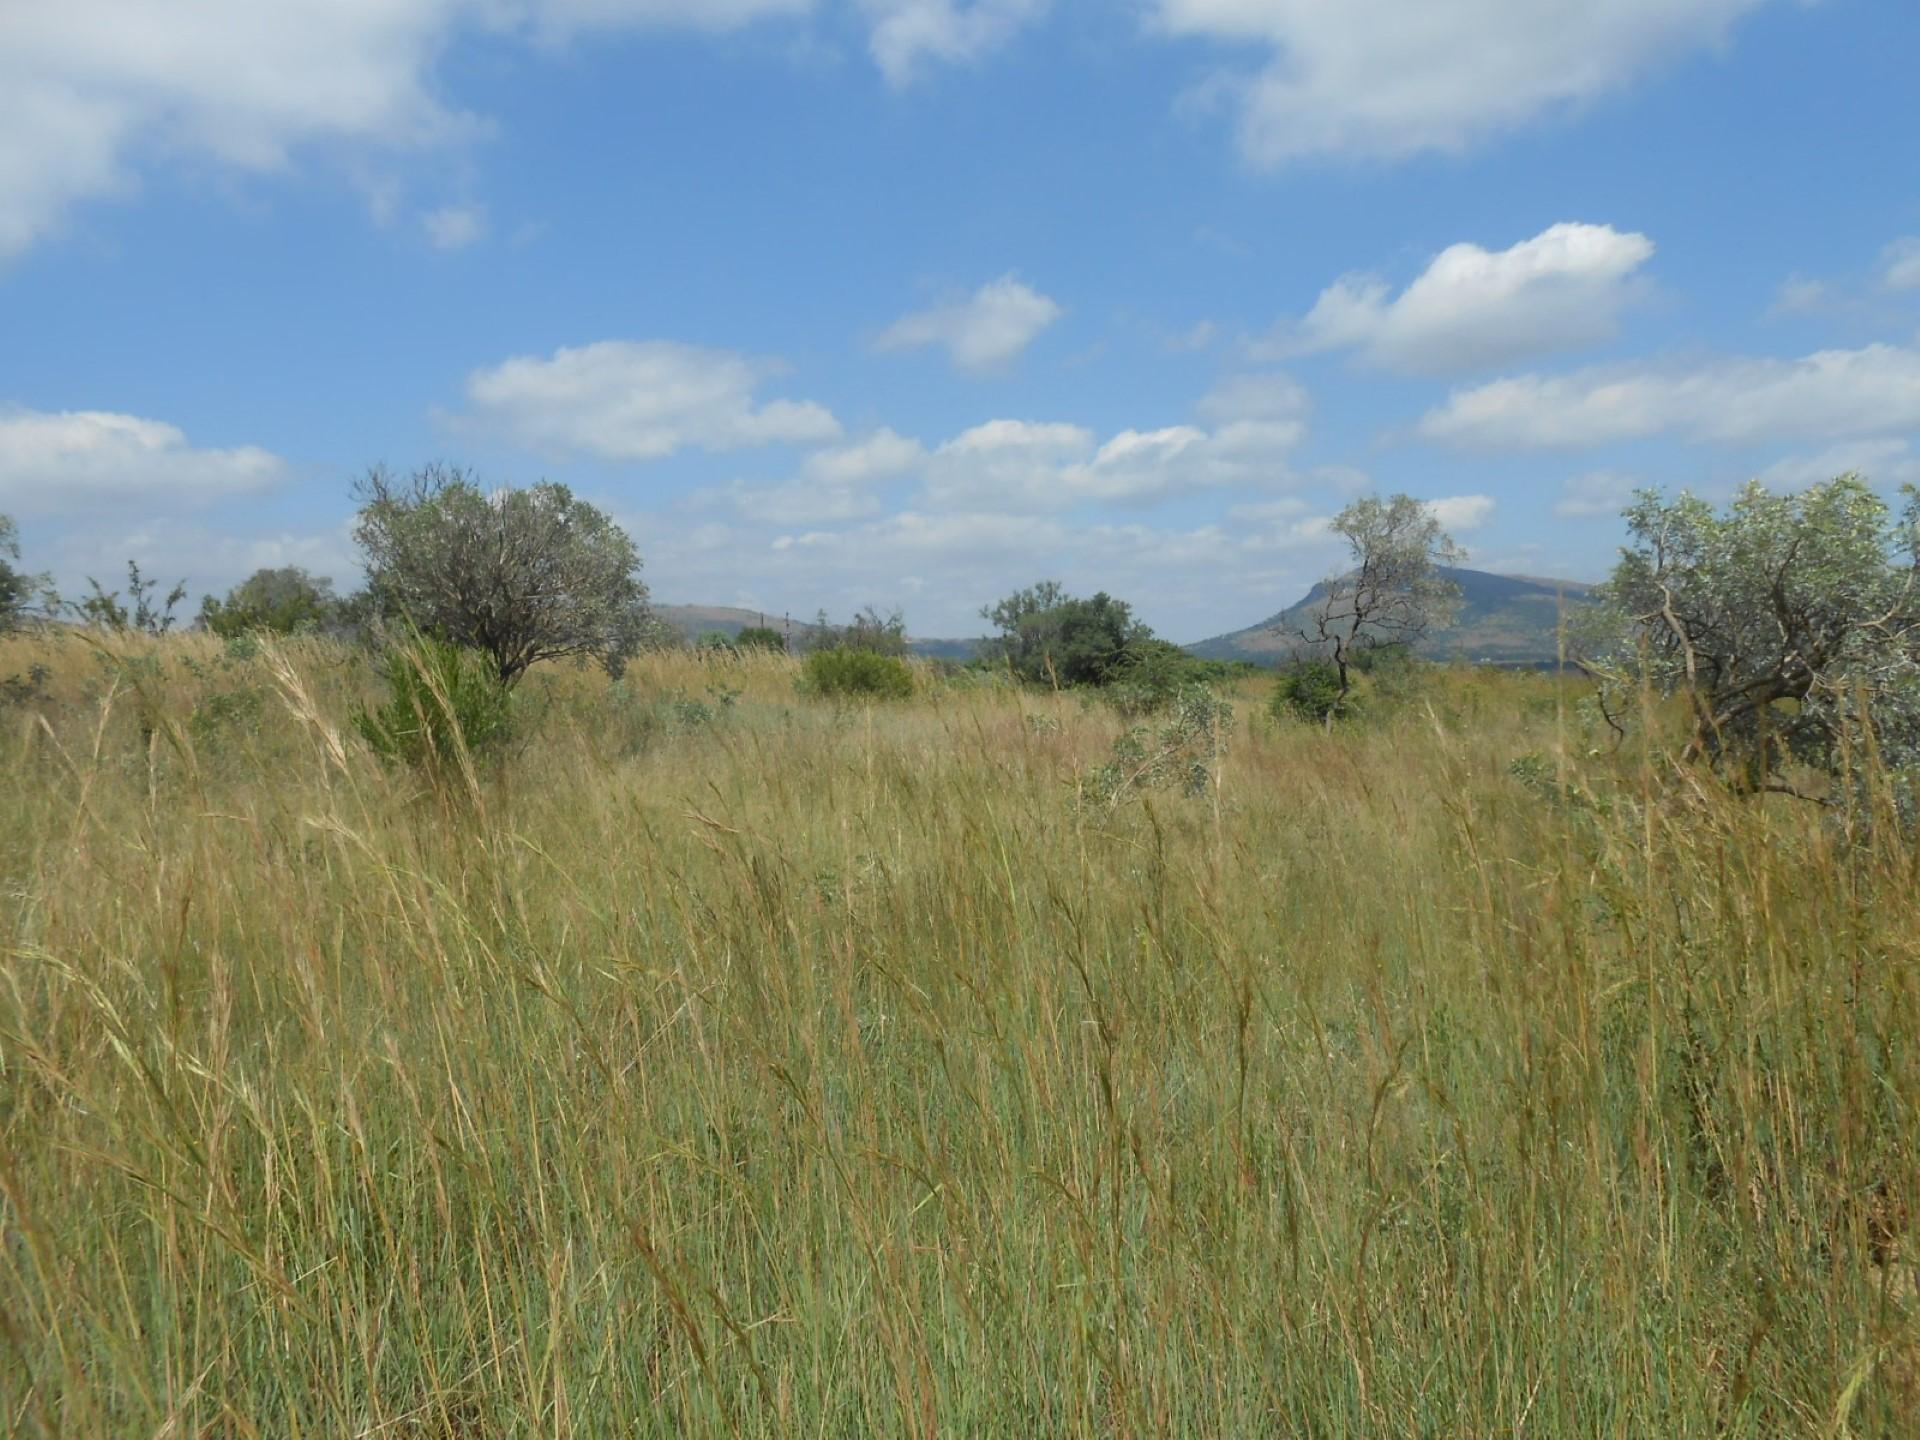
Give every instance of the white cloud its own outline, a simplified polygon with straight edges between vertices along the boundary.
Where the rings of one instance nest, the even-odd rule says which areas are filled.
[[[871,23],[870,52],[889,84],[902,89],[917,78],[926,62],[969,63],[1000,47],[1047,8],[1047,0],[931,0],[859,0]]]
[[[1458,374],[1603,341],[1615,334],[1621,312],[1641,292],[1635,274],[1654,253],[1654,245],[1645,235],[1619,232],[1606,225],[1561,223],[1505,250],[1493,253],[1471,242],[1449,246],[1396,297],[1385,281],[1370,275],[1346,276],[1324,291],[1309,314],[1278,342],[1281,350],[1298,353],[1350,348],[1380,368],[1414,374]]]
[[[1573,477],[1563,483],[1561,497],[1554,507],[1555,516],[1565,519],[1617,518],[1644,482],[1637,476],[1609,470],[1597,470]]]
[[[1905,237],[1890,244],[1883,253],[1881,259],[1881,280],[1886,289],[1898,291],[1920,289],[1920,237]]]
[[[830,484],[852,486],[867,485],[910,474],[924,463],[927,452],[918,440],[900,436],[890,428],[883,427],[865,439],[847,446],[817,452],[806,460],[802,470],[806,478]]]
[[[1259,46],[1273,53],[1265,69],[1253,76],[1225,76],[1218,84],[1238,102],[1240,143],[1251,161],[1268,167],[1316,156],[1397,158],[1428,151],[1457,152],[1539,117],[1596,99],[1691,53],[1722,44],[1736,20],[1766,0],[1345,0],[1155,0],[1157,26],[1172,35]]]
[[[487,228],[487,217],[483,206],[445,206],[421,215],[421,223],[429,243],[436,249],[449,252],[464,249],[484,238]]]
[[[153,162],[183,158],[249,173],[281,171],[303,148],[344,145],[391,153],[474,134],[480,123],[443,97],[433,75],[440,56],[457,33],[482,29],[558,41],[577,31],[622,27],[728,30],[756,19],[803,13],[812,0],[201,0],[171,4],[142,0],[17,0],[0,5],[0,260],[19,254],[54,230],[78,202],[129,192]]]
[[[925,502],[939,509],[974,510],[991,506],[1011,513],[1056,510],[1086,504],[1148,505],[1180,495],[1242,486],[1272,489],[1301,483],[1287,459],[1306,431],[1300,419],[1235,419],[1212,430],[1190,425],[1124,430],[1097,445],[1093,433],[1078,425],[996,420],[969,430],[935,450],[929,460]]]
[[[1003,370],[1064,313],[1059,304],[1009,275],[982,286],[969,298],[944,304],[900,318],[876,342],[881,350],[913,349],[936,345],[946,348],[956,369],[978,377]]]
[[[920,442],[883,428],[857,443],[816,452],[805,460],[797,478],[772,485],[739,484],[701,494],[695,500],[722,500],[743,517],[783,526],[816,524],[874,516],[883,509],[877,489],[888,481],[914,474],[926,464],[927,454]]]
[[[783,400],[756,402],[757,389],[774,368],[735,353],[660,341],[602,341],[576,348],[561,348],[548,358],[524,356],[472,373],[466,385],[470,413],[460,421],[502,434],[523,447],[550,454],[583,453],[618,460],[657,460],[685,448],[725,451],[776,443],[822,444],[839,438],[840,423],[818,403]]]
[[[0,410],[0,509],[23,516],[89,516],[103,505],[136,505],[148,511],[187,507],[268,491],[287,479],[287,467],[279,457],[254,446],[220,449],[194,448],[180,428],[160,421],[107,412],[85,411],[51,413],[28,410]]]
[[[1732,445],[1779,438],[1867,436],[1920,428],[1920,351],[1876,343],[1860,349],[1820,351],[1796,360],[1734,359],[1691,371],[1648,368],[1589,370],[1555,378],[1528,374],[1458,391],[1420,420],[1416,432],[1424,438],[1473,448],[1513,450],[1585,446],[1665,435]]]
[[[1495,500],[1489,496],[1476,494],[1441,498],[1425,502],[1425,508],[1443,529],[1456,536],[1481,528],[1490,519],[1495,508]]]
[[[1787,456],[1766,467],[1755,477],[1772,490],[1798,490],[1854,471],[1884,489],[1910,483],[1920,483],[1920,459],[1907,439],[1886,438],[1841,443],[1813,453]]]

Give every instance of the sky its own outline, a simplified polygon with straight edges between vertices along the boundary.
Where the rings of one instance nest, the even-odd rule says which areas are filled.
[[[26,563],[71,592],[141,567],[198,595],[288,563],[356,585],[352,485],[372,465],[463,464],[486,486],[560,480],[631,531],[655,599],[795,614],[899,607],[916,635],[978,634],[980,607],[1042,577],[1118,595],[1167,637],[1186,642],[1260,621],[1339,565],[1327,519],[1359,494],[1406,492],[1427,501],[1482,569],[1599,580],[1621,544],[1620,504],[1641,485],[1723,497],[1752,477],[1783,489],[1857,469],[1890,495],[1920,479],[1920,7],[1907,0],[283,0],[0,0],[0,511],[18,520]]]

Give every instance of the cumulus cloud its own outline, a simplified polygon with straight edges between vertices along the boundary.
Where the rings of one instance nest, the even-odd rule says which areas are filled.
[[[1257,165],[1276,166],[1310,157],[1398,158],[1429,151],[1458,152],[1540,117],[1597,99],[1691,53],[1723,44],[1736,21],[1764,0],[1359,0],[1155,0],[1156,26],[1166,34],[1260,47],[1272,56],[1257,74],[1224,74],[1214,88],[1236,101],[1242,150]]]
[[[937,346],[946,348],[956,370],[979,377],[1004,370],[1063,314],[1059,304],[1009,275],[982,286],[970,297],[904,316],[887,329],[876,342],[880,350],[903,350]]]
[[[777,443],[824,444],[840,437],[840,424],[819,404],[778,399],[759,403],[756,392],[776,368],[735,353],[661,341],[603,341],[579,347],[558,349],[549,357],[520,356],[472,374],[467,382],[468,413],[456,422],[499,434],[528,449],[549,454],[587,454],[615,460],[658,460],[687,448],[726,451]]]
[[[1617,518],[1644,482],[1637,476],[1610,470],[1596,470],[1570,478],[1563,483],[1560,497],[1554,508],[1555,515],[1564,519]]]
[[[1770,464],[1755,477],[1772,490],[1799,490],[1847,473],[1856,473],[1884,488],[1920,482],[1920,457],[1906,438],[1887,438],[1846,442],[1811,453],[1789,455]]]
[[[1621,313],[1641,291],[1635,275],[1655,251],[1647,236],[1593,224],[1561,223],[1497,253],[1468,242],[1447,247],[1398,295],[1378,276],[1353,274],[1325,289],[1307,316],[1277,339],[1275,348],[1296,354],[1350,348],[1370,363],[1396,372],[1433,375],[1460,374],[1605,341],[1616,332]]]
[[[1890,244],[1883,253],[1881,259],[1881,281],[1888,290],[1902,291],[1920,289],[1920,237],[1905,237]]]
[[[1047,0],[919,0],[859,0],[871,23],[870,51],[886,80],[896,88],[904,88],[916,79],[929,61],[952,64],[972,62],[1000,47],[1047,8]]]
[[[991,506],[1007,512],[1060,510],[1083,504],[1149,505],[1181,495],[1241,486],[1269,489],[1300,483],[1287,458],[1305,433],[1299,419],[1233,419],[1210,430],[1192,425],[1123,430],[1100,443],[1084,426],[997,420],[973,428],[938,447],[929,458],[925,500],[931,507],[967,510]]]
[[[1513,450],[1577,447],[1665,435],[1736,445],[1772,439],[1862,437],[1920,428],[1920,351],[1881,343],[1853,350],[1823,350],[1796,360],[1738,359],[1689,370],[1644,367],[1582,371],[1556,378],[1530,374],[1457,391],[1419,421],[1416,434],[1428,439],[1471,448]]]
[[[1477,494],[1439,498],[1425,502],[1426,509],[1443,529],[1456,536],[1483,527],[1491,517],[1495,507],[1495,501],[1489,496]]]
[[[820,451],[808,457],[803,467],[805,478],[830,484],[854,486],[871,484],[911,474],[924,463],[926,451],[918,440],[901,436],[890,428],[884,427],[860,441],[846,446]]]
[[[422,214],[421,223],[429,243],[436,249],[452,252],[467,248],[485,237],[487,226],[486,211],[480,206],[447,206]]]
[[[805,460],[796,478],[771,485],[738,484],[700,495],[697,500],[722,500],[742,516],[781,526],[818,524],[874,516],[882,511],[879,489],[887,482],[911,475],[922,469],[928,457],[921,443],[884,427],[864,439],[848,445],[817,451]]]
[[[180,428],[161,421],[102,411],[43,412],[0,409],[0,510],[23,516],[88,516],[103,505],[136,504],[146,511],[190,507],[270,490],[286,480],[289,469],[279,457],[255,446],[210,449],[192,446]]]
[[[252,174],[281,170],[302,148],[342,144],[392,153],[473,135],[481,123],[443,95],[434,75],[439,58],[457,33],[482,29],[558,42],[577,32],[622,27],[726,31],[759,19],[804,13],[812,0],[314,0],[196,0],[190,4],[155,4],[148,0],[0,3],[0,261],[18,254],[51,232],[82,201],[128,192],[152,163],[179,156]]]

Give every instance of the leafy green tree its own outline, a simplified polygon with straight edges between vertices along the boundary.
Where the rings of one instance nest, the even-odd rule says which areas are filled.
[[[835,625],[823,610],[819,612],[805,640],[805,648],[809,651],[840,650],[863,651],[881,655],[904,656],[908,649],[904,618],[898,609],[884,615],[868,604],[845,625]]]
[[[1087,598],[1069,596],[1058,582],[1045,581],[1007,596],[981,612],[1001,633],[984,648],[983,654],[1029,683],[1069,686],[1103,686],[1121,678],[1131,649],[1153,639],[1151,629],[1133,616],[1129,605],[1101,591]]]
[[[361,505],[354,534],[365,555],[372,604],[387,619],[404,619],[429,635],[485,653],[501,683],[510,687],[539,661],[571,657],[595,657],[615,674],[650,635],[646,588],[639,578],[640,558],[628,535],[606,515],[556,483],[484,491],[466,470],[430,464],[402,482],[374,469],[356,490]]]
[[[1441,566],[1458,563],[1465,555],[1424,503],[1401,493],[1384,500],[1370,496],[1354,502],[1332,519],[1332,530],[1348,542],[1348,568],[1325,581],[1298,635],[1318,657],[1333,665],[1336,690],[1326,716],[1328,724],[1348,706],[1361,656],[1371,648],[1412,645],[1433,629],[1450,624],[1460,605],[1460,589],[1442,573]]]
[[[787,648],[786,638],[779,630],[765,626],[749,626],[743,628],[734,638],[734,644],[741,650],[757,650],[785,652]]]
[[[315,577],[300,567],[261,568],[222,598],[204,597],[199,615],[201,626],[226,639],[252,631],[263,630],[278,634],[291,634],[330,628],[340,605],[329,578]]]
[[[45,583],[41,578],[24,573],[16,568],[21,556],[17,528],[11,517],[0,513],[0,633],[15,628],[28,613],[31,595]]]
[[[1643,490],[1625,513],[1630,541],[1601,595],[1605,606],[1583,640],[1583,664],[1617,690],[1647,679],[1661,692],[1685,695],[1691,721],[1684,754],[1728,769],[1756,788],[1790,788],[1779,773],[1790,760],[1835,773],[1871,747],[1897,767],[1920,763],[1920,492],[1909,486],[1899,515],[1856,474],[1846,474],[1793,495],[1772,494],[1756,481],[1742,489],[1723,512],[1689,493],[1672,500]]]

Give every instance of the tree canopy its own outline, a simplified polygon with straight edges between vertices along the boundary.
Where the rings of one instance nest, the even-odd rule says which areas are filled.
[[[1644,490],[1624,514],[1631,539],[1602,594],[1607,606],[1586,643],[1585,664],[1616,684],[1633,684],[1643,674],[1662,692],[1686,695],[1691,721],[1687,755],[1733,766],[1755,784],[1772,787],[1784,762],[1796,761],[1833,772],[1871,746],[1898,766],[1920,762],[1920,492],[1909,486],[1899,514],[1854,473],[1791,494],[1773,494],[1755,481],[1741,490],[1723,512],[1689,493],[1672,499]]]
[[[228,638],[259,629],[283,635],[325,629],[332,624],[339,605],[329,578],[312,576],[300,567],[262,568],[228,592],[226,598],[204,597],[200,612],[200,623],[215,634]]]
[[[1152,630],[1132,615],[1130,606],[1103,591],[1086,598],[1070,596],[1057,581],[1044,581],[1013,593],[980,612],[1001,632],[983,650],[984,657],[1005,666],[1025,682],[1063,686],[1103,686],[1119,678],[1126,667],[1130,649],[1152,639]]]
[[[502,683],[512,685],[540,660],[592,656],[616,673],[649,634],[646,588],[639,578],[640,558],[630,537],[605,514],[554,482],[484,491],[469,470],[430,464],[403,482],[376,468],[361,482],[355,537],[365,555],[370,595],[380,616],[408,621],[427,634],[486,653]]]
[[[1336,690],[1327,718],[1339,713],[1353,687],[1353,674],[1363,653],[1375,647],[1411,645],[1433,629],[1450,623],[1460,604],[1460,589],[1440,571],[1442,566],[1456,563],[1465,556],[1426,504],[1407,495],[1397,494],[1387,499],[1370,496],[1353,502],[1332,519],[1332,530],[1347,541],[1350,562],[1342,573],[1326,580],[1298,637],[1335,668]]]

